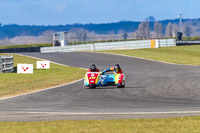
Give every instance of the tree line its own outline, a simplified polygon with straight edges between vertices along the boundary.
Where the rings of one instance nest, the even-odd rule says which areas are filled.
[[[179,31],[179,21],[178,19],[172,20],[154,21],[156,20],[152,17],[147,20],[142,22],[122,21],[116,23],[94,24],[78,24],[64,25],[48,26],[24,25],[20,25],[14,24],[4,25],[0,24],[0,40],[5,39],[9,39],[20,36],[40,36],[44,34],[45,32],[50,31],[49,33],[61,31],[68,31],[76,37],[82,37],[87,38],[88,34],[92,35],[93,33],[95,36],[110,35],[114,35],[123,34],[124,39],[128,37],[126,36],[134,36],[139,39],[139,38],[143,39],[152,38],[175,37],[176,36],[176,32]],[[182,27],[182,31],[184,36],[200,36],[200,19],[184,19],[183,22]]]
[[[162,23],[158,22],[158,21],[153,23],[154,25],[154,29],[155,30],[151,31],[150,24],[152,22],[147,22],[147,21],[145,22],[141,22],[141,24],[139,24],[138,29],[136,32],[136,33],[138,37],[139,38],[143,39],[154,38],[160,38],[167,37],[171,38],[172,37],[176,37],[177,32],[181,32],[185,35],[184,36],[188,37],[192,35],[192,32],[196,32],[194,31],[193,31],[192,27],[193,27],[192,25],[188,25],[185,23],[182,27],[183,30],[180,31],[179,29],[179,25],[177,23],[173,23],[169,22],[168,23],[167,25],[163,25]]]

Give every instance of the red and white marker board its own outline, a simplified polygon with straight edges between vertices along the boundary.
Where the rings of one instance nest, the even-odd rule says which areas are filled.
[[[17,67],[17,73],[28,74],[33,74],[33,64],[18,64]]]
[[[37,69],[50,69],[50,61],[37,61],[36,65],[37,63]]]

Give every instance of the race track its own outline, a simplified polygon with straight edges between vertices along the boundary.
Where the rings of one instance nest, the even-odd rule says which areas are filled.
[[[187,66],[170,64],[129,57],[106,54],[77,52],[73,52],[69,53],[53,53],[49,54],[33,53],[25,53],[28,55],[45,59],[71,66],[86,68],[92,63],[94,63],[102,70],[117,63],[121,64],[121,66],[126,75],[126,88],[106,87],[102,87],[95,89],[87,89],[82,87],[83,83],[83,80],[69,85],[31,94],[3,100],[0,100],[0,121],[29,121],[52,120],[62,120],[71,119],[75,120],[80,119],[108,119],[131,118],[142,118],[165,117],[200,115],[200,67],[196,66]]]

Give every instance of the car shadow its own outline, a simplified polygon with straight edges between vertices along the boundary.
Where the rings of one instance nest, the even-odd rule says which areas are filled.
[[[123,88],[119,88],[116,86],[106,86],[104,87],[100,86],[102,87],[91,88],[92,89],[90,90],[100,89],[104,90],[105,88],[105,90],[114,89],[128,89],[126,88],[132,89],[143,89],[146,87],[144,86],[132,86],[134,87],[128,86],[126,87],[126,86]],[[86,89],[90,89],[90,88],[86,88]]]
[[[104,90],[103,89],[107,90],[112,89],[120,89],[115,86],[111,87],[105,86],[107,87],[101,87],[91,88],[92,89],[90,90],[100,89]],[[90,88],[86,88],[86,89],[90,89]]]
[[[126,87],[125,85],[125,88],[131,88],[135,89],[146,88],[145,86],[137,86],[129,87],[131,86]]]

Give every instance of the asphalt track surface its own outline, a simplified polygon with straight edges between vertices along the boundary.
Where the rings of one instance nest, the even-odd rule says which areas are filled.
[[[200,66],[190,66],[170,64],[147,60],[130,57],[106,54],[77,52],[73,52],[69,53],[51,53],[47,54],[35,53],[26,53],[23,55],[28,55],[40,58],[71,66],[86,68],[88,68],[89,64],[94,63],[102,70],[117,63],[121,64],[121,66],[126,75],[126,88],[108,87],[101,87],[94,89],[83,88],[83,80],[77,82],[72,84],[39,92],[7,99],[0,100],[0,121],[33,121],[56,120],[72,120],[99,119],[111,119],[134,118],[174,117],[185,116],[200,115]]]

